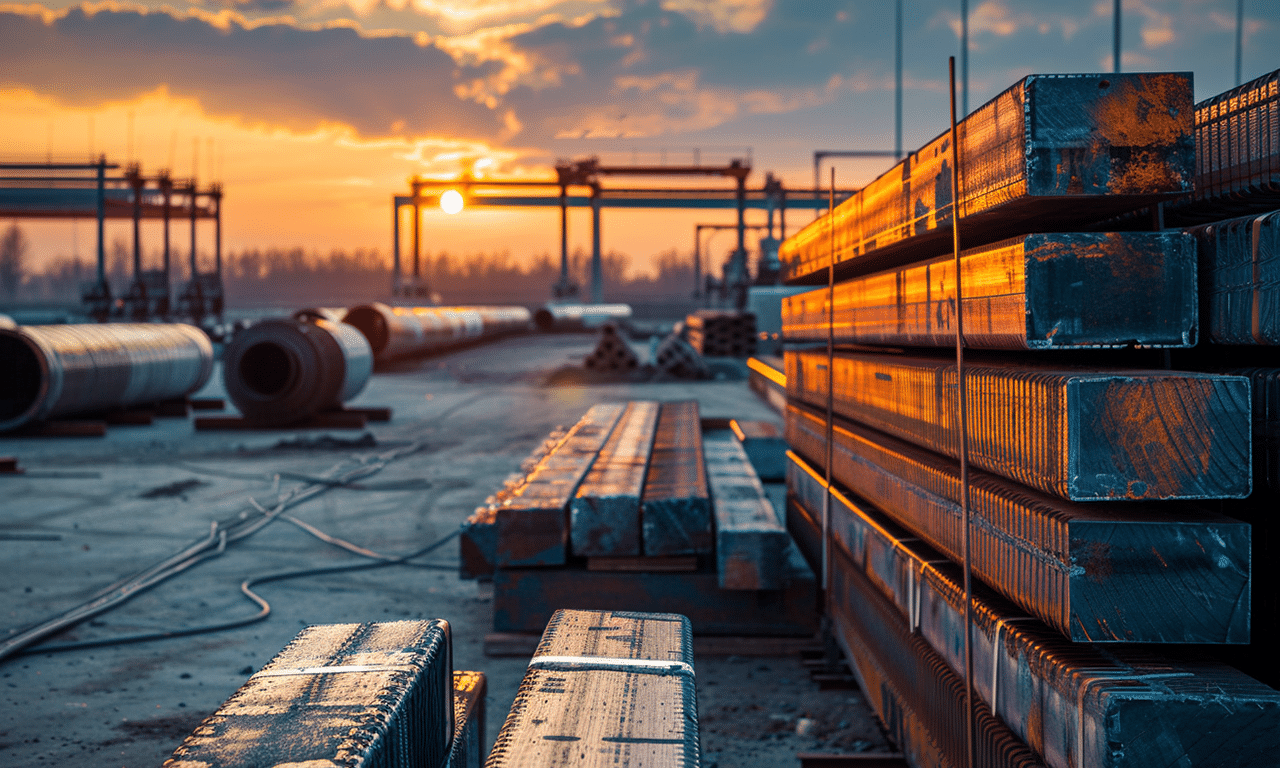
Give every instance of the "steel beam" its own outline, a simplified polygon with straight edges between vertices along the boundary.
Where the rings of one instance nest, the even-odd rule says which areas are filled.
[[[1217,344],[1280,345],[1280,211],[1259,216],[1237,218],[1188,230],[1198,242],[1204,284],[1202,288],[1203,318],[1209,340]]]
[[[1269,765],[1280,742],[1280,693],[1223,664],[1179,657],[1163,657],[1135,647],[1101,649],[1068,641],[978,584],[974,592],[975,688],[989,714],[997,717],[1054,768],[1115,768],[1157,765]],[[963,670],[964,600],[961,570],[856,500],[832,488],[832,530],[843,567],[856,573],[862,590],[868,587],[896,610],[899,625],[903,622],[958,674]],[[795,459],[791,476],[801,485],[791,502],[800,506],[798,522],[816,528],[825,484],[816,470]]]
[[[784,553],[791,542],[785,526],[765,494],[764,489],[740,443],[730,430],[716,430],[704,434],[704,451],[714,510],[717,569],[721,588],[728,590],[759,590],[779,588],[783,584],[785,563]]]
[[[564,565],[570,541],[569,505],[580,484],[623,415],[626,406],[619,404],[603,404],[592,407],[557,445],[514,487],[496,499],[497,547],[495,562],[498,567],[541,565]]]
[[[966,117],[959,127],[964,185],[957,208],[966,221],[965,242],[972,247],[1026,232],[1065,231],[1191,191],[1194,159],[1191,77],[1186,73],[1107,75],[1034,75],[1026,77]],[[840,278],[892,267],[946,252],[953,213],[949,134],[943,134],[841,203],[829,216],[819,218],[782,244],[783,279],[794,284],[817,284],[825,280],[828,265],[833,259]]]
[[[1157,499],[1244,498],[1251,492],[1249,383],[1242,377],[1171,371],[1121,371],[1095,372],[1012,364],[976,363],[967,367],[969,456],[973,465],[1062,498],[1080,501]],[[955,363],[943,360],[841,352],[834,355],[831,377],[837,414],[944,455],[958,457],[959,426],[955,410]],[[818,407],[827,406],[828,358],[823,350],[785,352],[788,398]]]
[[[1177,232],[1097,234],[1040,234],[1020,237],[965,251],[961,259],[964,281],[965,343],[968,347],[1018,350],[1129,346],[1188,347],[1195,344],[1197,327],[1196,250],[1192,237]],[[950,254],[919,264],[844,281],[834,287],[834,340],[840,344],[878,344],[945,347],[955,342],[955,266]],[[826,287],[782,299],[782,330],[785,341],[825,343],[831,322]]]
[[[511,710],[486,764],[490,768],[533,768],[572,765],[588,768],[623,765],[635,768],[696,768],[701,764],[691,630],[688,619],[678,615],[561,610],[552,618],[522,681]]]
[[[442,768],[481,768],[485,760],[486,734],[486,713],[487,677],[482,671],[455,671],[453,675],[454,731],[452,745],[447,761]]]
[[[572,553],[577,556],[636,556],[641,554],[641,502],[645,488],[645,479],[653,447],[659,413],[659,403],[652,401],[633,401],[628,403],[619,421],[570,502],[570,534]]]
[[[711,553],[714,544],[710,496],[704,460],[698,400],[662,403],[649,469],[645,478],[641,513],[644,554],[648,556]]]
[[[1054,499],[971,469],[970,497],[973,574],[1074,642],[1249,643],[1251,563],[1249,525],[1188,505],[1082,505]],[[960,561],[962,529],[959,470],[955,463],[842,420],[833,425],[831,476],[952,560]],[[822,468],[826,454],[824,417],[792,405],[788,411],[786,436],[791,446],[811,464]],[[793,493],[810,481],[793,470],[788,484]],[[804,497],[810,508],[821,509],[821,498]]]

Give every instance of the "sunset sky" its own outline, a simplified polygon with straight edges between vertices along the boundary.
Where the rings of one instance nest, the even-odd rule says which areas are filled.
[[[414,173],[445,179],[466,170],[490,178],[547,177],[555,158],[593,154],[653,160],[666,147],[669,161],[698,146],[705,159],[727,158],[751,147],[756,187],[769,169],[796,188],[812,186],[812,150],[893,148],[893,2],[887,0],[212,0],[196,3],[134,2],[0,4],[0,158],[82,160],[95,154],[224,184],[224,247],[390,248],[390,199]],[[1030,73],[1111,71],[1111,0],[970,0],[970,108]],[[1234,86],[1235,0],[1124,0],[1122,69],[1192,71],[1198,100]],[[915,149],[945,128],[947,56],[958,52],[958,0],[906,0],[904,147]],[[452,218],[433,210],[423,217],[428,251],[508,250],[517,257],[558,250],[557,214],[468,210]],[[693,222],[732,221],[729,212],[605,212],[604,248],[629,253],[642,271],[654,255],[667,248],[692,249]],[[1245,0],[1244,79],[1280,68],[1280,2]],[[85,222],[25,223],[37,266],[58,255],[92,254],[92,226]],[[865,183],[891,164],[885,160],[837,163],[840,185]],[[589,247],[589,218],[580,212],[570,221],[573,246]],[[716,252],[731,244],[726,233],[715,240]],[[109,230],[109,238],[127,233],[122,222]],[[788,223],[804,223],[811,214],[794,214]],[[148,228],[148,251],[159,238]]]

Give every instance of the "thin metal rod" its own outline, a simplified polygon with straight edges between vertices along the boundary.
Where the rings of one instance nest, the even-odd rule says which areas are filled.
[[[829,250],[827,309],[828,324],[827,343],[827,354],[825,468],[826,492],[823,499],[822,518],[822,580],[824,600],[830,595],[830,528],[832,467],[834,432],[833,427],[834,407],[833,378],[834,362],[834,285],[835,243],[834,230],[835,166],[830,169],[829,207],[828,212]]]
[[[1118,74],[1121,70],[1121,28],[1122,4],[1121,0],[1114,0],[1113,5],[1113,72]]]
[[[400,227],[401,207],[393,195],[392,212],[392,255],[393,259],[392,292],[393,296],[399,296],[401,291],[402,273],[401,258]]]
[[[896,159],[901,159],[902,155],[903,76],[903,0],[896,0],[895,58],[895,136],[894,151]]]
[[[968,0],[961,0],[960,4],[961,26],[961,42],[960,51],[961,73],[961,116],[967,116],[969,112],[969,68],[968,64],[969,44],[969,19]]]
[[[959,428],[960,492],[963,521],[962,559],[965,608],[965,631],[964,636],[965,676],[966,765],[972,768],[976,765],[976,751],[974,727],[974,706],[972,630],[973,625],[970,538],[970,499],[968,477],[967,394],[964,359],[963,302],[961,271],[961,250],[959,226],[961,197],[960,190],[956,89],[955,56],[949,59],[950,98],[951,178],[951,220],[955,274],[956,314],[955,339]]]
[[[1243,83],[1243,69],[1242,65],[1243,43],[1244,0],[1237,0],[1235,54],[1235,84],[1238,86]]]

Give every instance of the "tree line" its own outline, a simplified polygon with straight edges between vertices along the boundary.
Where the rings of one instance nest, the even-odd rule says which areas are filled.
[[[377,248],[333,249],[326,253],[298,248],[243,249],[225,254],[222,266],[227,306],[258,307],[344,306],[388,297],[392,278],[391,258]],[[457,254],[443,251],[423,256],[419,263],[420,282],[447,304],[539,304],[546,301],[560,278],[559,258],[545,253],[521,260],[508,251]],[[0,299],[24,302],[78,303],[83,285],[96,279],[96,264],[92,257],[57,256],[39,270],[29,268],[29,244],[16,223],[0,237]],[[602,255],[605,301],[640,302],[684,302],[694,290],[692,256],[672,249],[656,256],[653,273],[630,274],[631,256],[614,250]],[[107,250],[107,276],[115,296],[126,295],[132,276],[132,249],[124,238],[113,241]],[[590,295],[590,256],[579,249],[569,258],[569,275],[584,302]],[[187,253],[171,254],[174,290],[187,278]],[[144,267],[155,268],[162,262],[159,251],[145,254]],[[200,269],[213,270],[213,255],[201,253]],[[413,264],[406,259],[402,272],[410,278]]]

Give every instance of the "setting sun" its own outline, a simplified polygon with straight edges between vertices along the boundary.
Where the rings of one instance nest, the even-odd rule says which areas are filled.
[[[464,201],[461,193],[453,189],[449,189],[441,195],[439,203],[441,209],[447,214],[456,214],[463,210],[464,205]]]

